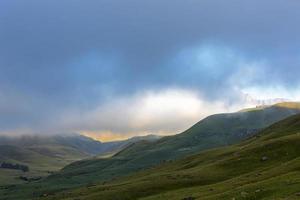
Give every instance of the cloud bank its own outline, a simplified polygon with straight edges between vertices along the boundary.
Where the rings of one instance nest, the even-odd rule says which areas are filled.
[[[249,94],[257,99],[272,98],[286,98],[299,101],[300,50],[299,35],[300,2],[291,0],[241,1],[232,0],[221,2],[216,0],[188,1],[174,0],[159,1],[117,0],[89,1],[71,0],[54,1],[22,0],[2,0],[0,6],[0,133],[12,134],[30,132],[44,133],[61,132],[105,132],[118,135],[141,134],[147,132],[178,133],[203,117],[216,112],[232,111],[248,104],[244,100],[244,94]]]

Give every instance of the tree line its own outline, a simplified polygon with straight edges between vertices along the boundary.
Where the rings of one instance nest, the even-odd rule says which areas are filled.
[[[9,169],[20,170],[24,172],[28,172],[29,171],[29,167],[25,165],[19,164],[14,164],[6,162],[2,162],[1,164],[0,162],[0,168]]]

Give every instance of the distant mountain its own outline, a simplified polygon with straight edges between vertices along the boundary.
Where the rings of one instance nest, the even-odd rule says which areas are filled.
[[[51,153],[51,150],[46,148],[56,146],[76,149],[79,152],[86,155],[92,155],[100,152],[102,143],[94,140],[88,137],[76,134],[63,134],[61,135],[46,136],[36,135],[26,135],[18,137],[10,137],[0,136],[0,145],[7,145],[16,146],[20,148],[24,148],[29,149],[38,153],[47,155],[47,152]],[[55,156],[54,154],[50,154],[49,156]],[[52,153],[56,152],[54,151]]]
[[[156,136],[135,137],[127,140],[105,143],[100,142],[88,137],[76,134],[63,134],[61,135],[46,136],[34,135],[26,135],[18,137],[12,137],[0,136],[0,163],[8,163],[11,165],[19,164],[20,165],[29,167],[29,172],[7,170],[0,167],[0,178],[7,180],[3,183],[17,183],[23,181],[18,178],[19,176],[34,177],[38,177],[48,175],[54,171],[58,170],[70,163],[95,156],[106,154],[112,155],[116,153],[134,142],[145,140],[153,141]],[[0,186],[2,183],[0,180]]]
[[[124,140],[107,142],[103,143],[102,144],[101,152],[99,152],[97,153],[97,157],[110,157],[114,155],[123,149],[134,143],[142,141],[153,142],[163,137],[161,136],[150,134],[148,135],[144,136],[138,136],[132,137],[128,139]]]

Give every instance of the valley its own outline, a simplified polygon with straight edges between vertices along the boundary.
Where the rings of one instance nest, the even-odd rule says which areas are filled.
[[[60,136],[56,135],[52,136],[40,136],[32,135],[17,137],[6,137],[4,136],[0,137],[0,164],[5,163],[13,166],[18,165],[28,168],[28,170],[24,170],[12,169],[15,167],[0,167],[0,185],[15,184],[20,184],[28,181],[41,179],[58,171],[67,165],[73,162],[98,156],[101,157],[107,154],[111,154],[112,155],[134,142],[141,140],[154,140],[158,138],[154,136],[150,136],[131,138],[127,140],[103,143],[94,140],[88,137],[76,134],[71,134]]]
[[[108,0],[0,0],[0,200],[300,200],[300,0],[275,1],[265,0]]]

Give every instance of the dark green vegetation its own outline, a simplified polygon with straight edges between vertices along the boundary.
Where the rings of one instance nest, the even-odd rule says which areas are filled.
[[[134,142],[141,140],[149,140],[153,141],[156,137],[155,136],[139,137],[133,138],[123,141],[103,143],[81,135],[71,134],[70,135],[54,136],[33,136],[11,137],[0,137],[0,185],[23,183],[26,179],[30,180],[49,175],[67,165],[75,161],[92,157],[100,154],[113,153],[120,151],[121,149]],[[14,166],[24,166],[28,167],[28,170],[16,170]],[[11,167],[1,167],[3,163],[8,163]]]
[[[136,199],[146,197],[150,199],[181,199],[192,197],[203,199],[230,199],[230,197],[252,199],[263,197],[271,199],[273,194],[279,196],[290,196],[290,199],[297,198],[295,193],[299,187],[299,173],[300,137],[298,133],[300,129],[300,116],[293,117],[272,126],[264,131],[257,133],[258,130],[276,121],[298,112],[298,104],[279,104],[271,107],[250,111],[210,116],[183,133],[175,136],[166,137],[154,142],[139,142],[131,145],[110,159],[93,159],[76,162],[68,166],[58,173],[50,176],[44,180],[24,185],[7,187],[0,192],[4,199],[33,199],[43,196],[50,199],[97,199],[123,199]],[[171,161],[171,159],[179,158],[190,154],[194,154],[203,150],[234,143],[249,137],[253,137],[238,145],[208,151],[177,161]],[[141,169],[150,167],[159,163],[164,163],[155,168],[141,171],[135,174],[131,173]],[[133,174],[119,179],[114,179],[106,183],[105,180],[109,180],[114,177],[127,174]],[[283,190],[281,187],[288,188]]]
[[[10,163],[6,162],[2,162],[1,164],[0,162],[0,168],[5,169],[12,169],[19,170],[24,172],[28,172],[29,171],[29,167],[25,165],[17,164]]]

